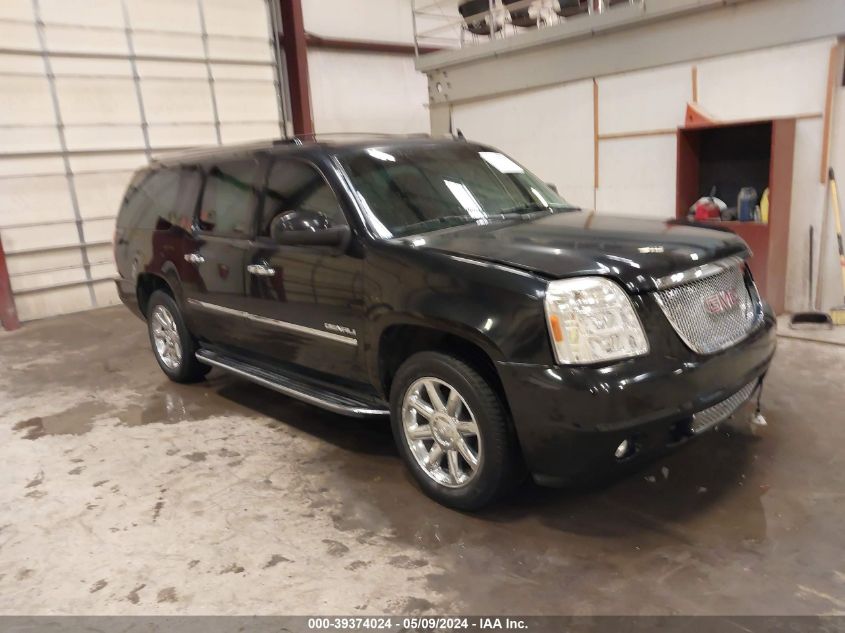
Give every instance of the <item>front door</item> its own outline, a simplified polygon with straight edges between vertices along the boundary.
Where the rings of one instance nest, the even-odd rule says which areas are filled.
[[[185,283],[187,275],[182,276],[190,330],[201,339],[222,346],[244,349],[247,330],[243,313],[247,309],[245,296],[246,260],[250,248],[255,210],[258,198],[255,182],[258,176],[259,161],[255,159],[240,159],[203,166],[205,184],[195,224],[192,248],[184,253],[185,264],[192,272],[189,283]]]
[[[363,259],[337,247],[310,245],[280,245],[271,238],[271,228],[274,218],[292,211],[303,212],[321,220],[323,227],[345,225],[347,220],[334,192],[320,171],[310,163],[301,160],[281,158],[270,163],[261,209],[258,214],[257,234],[253,249],[248,254],[246,287],[250,312],[257,317],[251,324],[250,344],[255,353],[273,360],[295,364],[306,369],[348,379],[353,382],[361,381],[364,371],[359,341],[363,340]]]

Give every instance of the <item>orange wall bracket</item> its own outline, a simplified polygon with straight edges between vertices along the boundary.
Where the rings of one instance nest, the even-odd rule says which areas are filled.
[[[717,120],[695,103],[688,103],[686,108],[685,121],[685,127],[689,128],[703,126],[708,126],[716,124]]]

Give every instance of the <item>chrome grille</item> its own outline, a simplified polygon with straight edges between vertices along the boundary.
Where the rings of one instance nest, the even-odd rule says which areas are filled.
[[[746,337],[762,323],[762,308],[757,290],[750,277],[746,278],[743,262],[735,257],[720,263],[706,265],[700,269],[704,273],[696,276],[695,270],[671,276],[668,280],[660,280],[658,287],[665,286],[674,278],[685,280],[692,279],[654,292],[657,302],[679,336],[692,350],[700,354],[711,354],[731,346]]]
[[[749,399],[758,383],[758,379],[755,379],[733,395],[715,405],[694,414],[691,428],[694,433],[699,433],[714,425],[727,419]]]

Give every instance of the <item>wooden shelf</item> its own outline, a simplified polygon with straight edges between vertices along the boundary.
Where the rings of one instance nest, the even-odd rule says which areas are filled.
[[[796,119],[790,118],[748,122],[705,125],[678,129],[677,139],[676,219],[684,220],[692,204],[703,195],[708,195],[712,185],[717,187],[717,195],[729,205],[734,203],[740,186],[753,186],[760,196],[768,186],[770,203],[769,222],[709,221],[707,225],[732,231],[744,239],[753,253],[749,264],[761,293],[778,314],[784,312],[786,269],[792,186]]]
[[[745,222],[733,220],[705,220],[704,223],[711,224],[715,227],[721,226],[732,230],[736,228],[745,227],[766,227],[770,226],[766,223],[753,221]]]

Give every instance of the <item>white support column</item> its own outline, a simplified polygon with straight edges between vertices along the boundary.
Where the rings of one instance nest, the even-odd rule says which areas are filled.
[[[63,165],[76,226],[82,265],[92,307],[96,307],[97,303],[92,281],[91,265],[87,248],[83,223],[77,192],[74,174],[71,166],[62,114],[52,65],[47,45],[44,24],[41,14],[39,0],[32,0],[32,8],[41,55],[48,84],[55,120]]]
[[[222,144],[221,126],[216,95],[215,83],[209,55],[208,35],[205,18],[203,0],[197,0],[197,4],[201,29],[201,34],[204,58],[209,86],[215,132],[218,145]]]
[[[280,43],[280,38],[282,34],[282,27],[280,23],[280,12],[278,6],[278,0],[266,0],[265,5],[267,12],[267,20],[269,35],[269,42],[273,50],[275,64],[274,73],[274,85],[276,92],[279,117],[279,125],[282,138],[288,138],[288,111],[289,113],[287,86],[284,68],[284,58]]]
[[[128,11],[125,0],[121,0],[121,6],[125,28],[125,33],[129,55],[129,59],[138,106],[145,149],[145,154],[148,161],[151,159],[152,151],[149,134],[149,124],[146,115],[138,70],[131,25]]]

